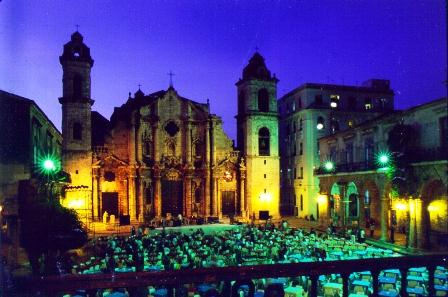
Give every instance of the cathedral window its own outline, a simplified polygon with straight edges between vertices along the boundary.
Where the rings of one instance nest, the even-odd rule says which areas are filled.
[[[75,122],[73,125],[73,140],[82,140],[82,127],[81,123]]]
[[[260,129],[258,134],[259,138],[259,155],[262,156],[269,156],[270,154],[270,135],[269,130],[265,127],[264,127]]]
[[[203,154],[203,144],[199,141],[197,141],[194,145],[194,155],[196,158],[200,158]]]
[[[165,127],[165,131],[172,137],[174,137],[178,132],[179,131],[179,127],[177,125],[174,121],[169,121]]]
[[[201,203],[202,198],[200,197],[202,196],[201,193],[201,188],[196,188],[195,193],[195,203]]]
[[[372,99],[370,98],[365,98],[364,103],[366,111],[367,110],[368,110],[372,109],[373,105],[372,107]]]
[[[269,110],[269,95],[267,89],[263,88],[258,91],[258,107],[259,111],[264,112],[268,112]]]
[[[77,74],[76,74],[73,79],[73,95],[76,99],[77,98],[81,97],[82,93],[82,79],[81,75]]]
[[[331,122],[331,133],[333,133],[333,134],[339,131],[339,123],[336,119],[332,119]]]
[[[105,181],[110,182],[115,181],[115,173],[111,171],[107,171],[104,173],[104,177]]]
[[[145,204],[147,205],[152,204],[153,197],[152,193],[152,188],[150,184],[145,184]]]

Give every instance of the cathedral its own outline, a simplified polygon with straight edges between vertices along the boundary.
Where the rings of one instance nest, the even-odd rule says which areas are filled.
[[[88,222],[101,221],[105,213],[120,218],[128,218],[132,223],[143,222],[149,218],[182,215],[186,217],[209,218],[238,217],[245,218],[279,217],[279,176],[278,121],[276,85],[278,81],[267,68],[263,57],[256,52],[243,70],[243,74],[236,84],[237,88],[238,111],[236,116],[238,132],[236,148],[233,142],[223,131],[221,118],[210,112],[210,102],[199,103],[181,96],[171,84],[167,90],[145,94],[140,89],[123,104],[115,108],[111,118],[107,119],[92,109],[91,86],[90,72],[94,64],[89,48],[83,41],[83,36],[77,31],[64,46],[60,61],[63,71],[63,94],[59,101],[62,106],[62,134],[63,138],[62,161],[64,170],[70,174],[71,184],[66,187],[61,203],[76,210],[82,219]]]

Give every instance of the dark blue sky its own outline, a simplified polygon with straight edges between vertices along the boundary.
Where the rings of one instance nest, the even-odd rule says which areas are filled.
[[[133,94],[141,83],[143,92],[148,93],[167,88],[169,83],[168,71],[174,71],[174,87],[183,96],[202,103],[209,97],[212,111],[223,118],[225,130],[232,139],[235,135],[236,93],[235,83],[257,46],[269,68],[280,80],[278,87],[279,97],[304,82],[315,82],[356,85],[370,78],[388,78],[396,94],[396,108],[405,108],[441,97],[446,96],[447,56],[446,7],[444,1],[427,0],[379,1],[235,1],[192,0],[178,1],[91,1],[2,0],[0,4],[0,89],[34,99],[59,128],[61,121],[61,110],[57,98],[62,95],[62,72],[58,58],[77,25],[96,62],[92,70],[92,98],[96,100],[93,108],[109,118],[114,107],[124,103],[130,90]]]

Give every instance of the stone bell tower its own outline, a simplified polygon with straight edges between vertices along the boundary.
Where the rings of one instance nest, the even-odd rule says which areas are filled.
[[[62,134],[63,138],[62,153],[62,165],[64,170],[70,174],[73,186],[86,186],[91,189],[92,178],[91,171],[92,159],[91,136],[91,107],[95,101],[91,99],[91,81],[90,72],[94,62],[90,55],[90,49],[83,42],[83,36],[77,31],[71,35],[71,40],[64,45],[63,53],[59,58],[63,71],[63,96],[59,98],[62,108]]]
[[[243,78],[236,83],[238,94],[237,137],[238,148],[246,160],[247,173],[245,194],[248,200],[248,215],[257,217],[262,216],[263,212],[269,211],[269,216],[279,217],[279,194],[280,172],[278,139],[279,119],[277,108],[277,84],[278,80],[268,69],[262,56],[257,51],[243,70]]]

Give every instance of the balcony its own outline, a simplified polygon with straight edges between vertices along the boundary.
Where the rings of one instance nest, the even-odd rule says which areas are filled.
[[[330,172],[328,171],[322,166],[314,170],[314,175],[321,175],[328,174],[354,172],[367,171],[376,170],[377,166],[372,162],[359,162],[357,163],[353,163],[337,164],[336,162],[335,169]]]
[[[349,296],[357,282],[350,275],[356,271],[360,275],[369,274],[368,281],[363,277],[364,284],[369,287],[370,292],[360,296],[406,296],[416,291],[411,281],[418,278],[418,272],[423,273],[420,278],[426,281],[425,296],[447,296],[440,293],[446,294],[447,286],[440,284],[440,270],[446,279],[447,254],[437,255],[411,256],[332,261],[250,266],[190,269],[171,271],[120,273],[110,274],[72,275],[26,278],[21,280],[19,288],[28,288],[31,293],[42,292],[53,294],[73,291],[81,289],[93,294],[97,289],[110,288],[126,288],[131,292],[133,288],[150,286],[164,286],[168,293],[164,296],[187,296],[187,293],[178,295],[184,284],[203,284],[220,283],[224,285],[220,288],[213,288],[213,292],[204,292],[203,296],[220,296],[225,297],[238,296],[239,289],[243,286],[247,286],[248,290],[246,297],[256,297],[254,280],[265,278],[289,278],[296,279],[300,276],[307,276],[307,296],[337,296],[328,294],[320,287],[321,276],[336,274],[340,275],[338,283],[333,284],[338,288],[338,296]],[[268,285],[264,291],[264,297],[286,297],[285,291],[292,287]],[[394,295],[390,295],[385,290],[387,281],[392,278],[387,271],[393,271],[396,284]],[[232,287],[230,281],[236,281]],[[176,295],[172,294],[175,289]],[[301,294],[296,296],[302,296],[303,288]]]

